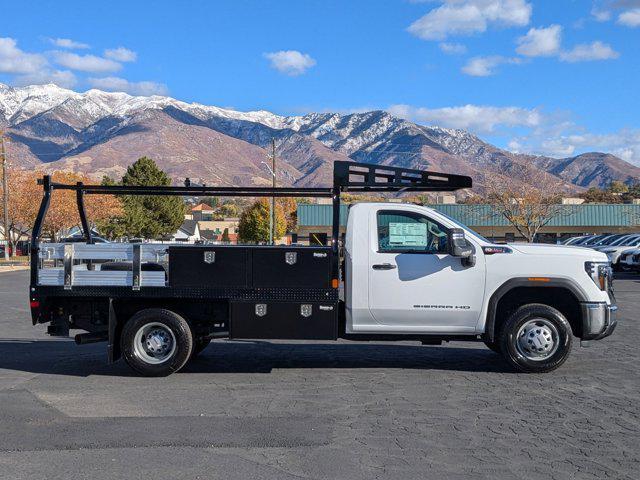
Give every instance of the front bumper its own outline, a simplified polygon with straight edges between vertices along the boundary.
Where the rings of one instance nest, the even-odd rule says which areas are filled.
[[[606,337],[612,334],[617,324],[616,314],[617,306],[599,302],[587,302],[581,303],[582,315],[582,340],[598,340]]]

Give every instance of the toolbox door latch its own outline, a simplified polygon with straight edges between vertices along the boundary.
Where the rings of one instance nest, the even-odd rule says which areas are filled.
[[[204,254],[204,262],[207,264],[211,264],[215,262],[215,252],[213,251],[205,251]]]
[[[297,261],[297,252],[285,252],[285,262],[289,265],[294,265]]]

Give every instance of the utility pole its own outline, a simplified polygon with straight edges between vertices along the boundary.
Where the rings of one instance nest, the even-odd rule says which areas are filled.
[[[4,132],[0,130],[0,150],[2,174],[3,202],[3,223],[5,244],[4,253],[5,260],[9,260],[9,226],[8,203],[8,191],[7,168],[7,162],[5,146],[5,139]]]
[[[270,242],[273,246],[275,239],[275,192],[271,200],[270,225]],[[276,139],[272,138],[272,180],[272,184],[275,191],[276,187],[276,151],[275,140]]]

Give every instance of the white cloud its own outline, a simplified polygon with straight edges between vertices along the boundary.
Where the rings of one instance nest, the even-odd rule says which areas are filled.
[[[439,43],[439,47],[441,51],[447,54],[454,55],[460,55],[466,53],[467,49],[465,45],[457,43]]]
[[[461,71],[466,74],[472,76],[481,77],[492,76],[495,72],[495,68],[503,64],[516,64],[521,63],[521,60],[517,58],[509,58],[495,55],[497,56],[475,57],[471,58],[462,68]]]
[[[619,16],[617,22],[622,25],[629,27],[640,27],[640,8],[635,8],[622,12]]]
[[[407,105],[393,105],[387,109],[391,114],[416,122],[436,125],[445,127],[469,130],[476,133],[490,133],[501,127],[522,127],[535,128],[541,125],[544,117],[538,109],[526,109],[518,107],[499,107],[467,104],[462,106],[431,109],[422,107],[415,107]]]
[[[119,47],[114,49],[108,49],[104,51],[104,57],[120,62],[135,62],[137,58],[137,53],[133,51],[123,47]]]
[[[50,38],[49,41],[52,44],[60,48],[73,49],[86,49],[90,48],[90,45],[65,38]]]
[[[56,63],[69,69],[94,73],[102,73],[118,71],[122,68],[121,64],[115,61],[89,54],[87,55],[79,55],[71,52],[55,51],[52,54]]]
[[[446,0],[438,7],[433,9],[408,27],[408,31],[419,38],[426,40],[441,40],[454,35],[467,35],[484,32],[492,24],[503,26],[524,26],[529,23],[532,10],[531,4],[524,0]]]
[[[609,153],[640,166],[640,129],[622,129],[613,133],[600,134],[589,132],[575,123],[568,112],[558,112],[548,113],[539,108],[524,108],[515,106],[467,105],[439,108],[427,108],[401,104],[390,106],[387,110],[391,114],[418,123],[466,130],[476,134],[506,137],[505,146],[508,150],[520,153],[546,155],[556,157],[566,157],[588,152],[597,151]]]
[[[594,19],[599,22],[605,22],[610,20],[612,16],[612,13],[608,10],[600,9],[594,6],[591,11],[591,14]]]
[[[263,54],[271,63],[271,67],[282,73],[291,76],[297,76],[303,74],[310,68],[316,65],[316,61],[310,55],[294,50],[271,52]]]
[[[559,25],[552,25],[545,28],[531,28],[526,35],[519,37],[517,41],[518,45],[516,52],[521,55],[532,57],[547,56],[552,56],[558,53],[561,45],[562,27]]]
[[[48,62],[44,56],[39,54],[27,53],[18,48],[16,40],[8,37],[0,38],[0,73],[17,74],[31,74],[39,71],[46,67]]]
[[[135,95],[149,96],[152,95],[164,95],[168,94],[168,89],[166,85],[159,83],[150,81],[132,82],[120,77],[103,77],[101,78],[89,78],[88,80],[89,84],[95,88],[108,91],[117,91],[126,92]]]
[[[593,61],[615,59],[621,55],[610,46],[599,41],[595,41],[589,44],[582,44],[576,45],[572,50],[561,52],[559,57],[561,61],[570,62],[572,63],[586,61]]]
[[[55,70],[45,69],[40,71],[15,77],[13,84],[18,86],[27,85],[39,85],[52,83],[64,88],[73,88],[77,83],[76,76],[71,71],[65,70]]]
[[[569,156],[592,151],[601,151],[615,155],[624,160],[640,166],[640,129],[622,129],[616,132],[604,134],[598,134],[584,131],[574,125],[573,128],[554,137],[542,137],[536,134],[512,140],[513,143],[518,143],[523,151],[539,154],[554,156]]]

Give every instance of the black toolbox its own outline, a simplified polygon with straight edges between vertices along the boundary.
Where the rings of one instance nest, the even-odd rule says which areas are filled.
[[[336,340],[338,324],[337,319],[338,308],[336,303],[329,302],[325,303],[266,302],[258,301],[249,302],[245,301],[231,302],[230,321],[230,338],[241,339],[285,339],[318,340]]]
[[[258,289],[262,288],[327,289],[331,288],[331,270],[332,252],[330,247],[248,246],[205,245],[201,246],[170,246],[169,251],[169,284],[173,287],[236,288]]]

